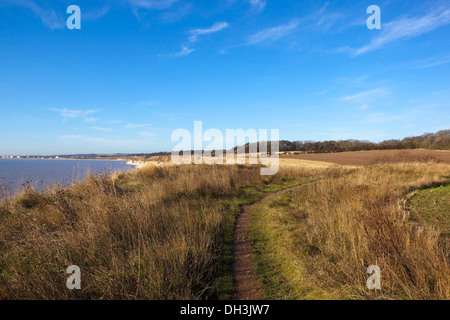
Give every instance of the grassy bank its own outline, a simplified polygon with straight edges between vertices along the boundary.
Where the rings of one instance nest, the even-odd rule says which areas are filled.
[[[416,221],[436,227],[443,232],[446,236],[450,236],[450,185],[444,185],[434,188],[429,188],[415,192],[407,204],[411,214],[411,218]]]
[[[412,219],[402,203],[403,197],[413,190],[444,184],[450,179],[450,166],[432,162],[412,163],[380,164],[345,172],[332,171],[320,181],[291,190],[255,207],[252,213],[251,235],[256,251],[255,264],[267,298],[278,299],[449,299],[449,242],[439,225],[433,225]],[[381,270],[381,290],[373,291],[367,289],[366,282],[369,276],[365,271],[369,265],[378,265]]]
[[[449,222],[437,224],[422,211],[408,212],[410,206],[405,206],[404,196],[414,191],[446,184],[450,175],[450,168],[447,164],[410,162],[379,164],[361,168],[328,167],[299,169],[294,167],[282,168],[276,176],[264,177],[257,166],[200,166],[147,167],[135,172],[93,176],[67,189],[57,188],[43,194],[29,188],[15,198],[10,198],[0,204],[0,299],[228,299],[232,288],[231,251],[234,219],[241,206],[257,201],[266,194],[297,185],[294,189],[275,196],[255,206],[252,214],[251,235],[256,254],[256,270],[263,284],[266,297],[276,299],[449,299],[449,240],[442,228]],[[366,289],[367,266],[377,264],[382,271],[382,289],[376,292]],[[66,289],[66,267],[76,265],[81,268],[82,290]],[[427,208],[430,201],[418,196],[414,208]],[[445,187],[423,193],[434,197],[449,189]],[[448,215],[440,213],[439,220],[448,219]]]
[[[230,166],[181,166],[168,168],[148,167],[135,172],[90,177],[83,183],[76,184],[68,189],[56,188],[44,194],[28,189],[15,199],[10,199],[0,204],[0,299],[194,299],[227,298],[231,290],[231,245],[234,217],[239,211],[239,205],[257,200],[267,192],[295,184],[299,180],[310,173],[300,170],[283,171],[273,177],[262,177],[258,167]],[[71,265],[76,265],[81,268],[82,290],[71,290],[66,289],[67,275],[64,270]]]

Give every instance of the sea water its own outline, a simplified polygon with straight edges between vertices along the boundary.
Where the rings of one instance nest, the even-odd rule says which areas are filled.
[[[11,194],[19,190],[25,186],[32,185],[39,190],[45,190],[46,188],[56,184],[67,186],[76,181],[81,181],[86,178],[88,173],[106,173],[120,170],[123,171],[133,168],[124,161],[98,160],[76,160],[54,159],[45,160],[41,159],[0,159],[0,186],[3,194],[7,193]]]

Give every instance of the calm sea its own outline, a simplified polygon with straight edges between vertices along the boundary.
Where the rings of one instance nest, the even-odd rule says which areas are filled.
[[[75,181],[80,181],[84,179],[88,172],[99,173],[121,170],[125,171],[132,167],[121,161],[87,160],[59,160],[23,159],[0,159],[0,187],[4,196],[5,192],[13,193],[22,187],[23,184],[33,184],[37,189],[42,190],[49,186],[56,184],[69,185]]]

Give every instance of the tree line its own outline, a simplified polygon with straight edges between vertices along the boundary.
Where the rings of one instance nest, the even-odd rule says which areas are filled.
[[[279,151],[284,152],[324,153],[330,153],[356,151],[382,150],[397,149],[419,149],[442,150],[450,150],[450,130],[443,130],[436,133],[426,133],[420,136],[408,137],[401,140],[391,139],[377,143],[364,140],[359,140],[353,139],[343,140],[311,141],[297,141],[279,140]],[[251,145],[255,145],[247,143],[245,146],[246,153],[248,153]],[[269,151],[271,146],[270,140],[267,144]],[[234,147],[235,151],[237,151],[237,147]],[[257,146],[259,151],[259,142]]]
[[[403,149],[415,149],[446,150],[450,150],[450,130],[443,130],[436,133],[426,133],[420,136],[408,137],[401,140],[394,140],[396,139],[387,140],[377,143],[352,139],[346,140],[332,140],[319,142],[313,141],[290,141],[284,140],[280,141],[280,151],[296,151],[312,153],[327,153],[353,151],[374,150]]]

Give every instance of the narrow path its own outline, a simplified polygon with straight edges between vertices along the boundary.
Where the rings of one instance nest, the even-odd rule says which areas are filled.
[[[297,185],[266,195],[262,199],[242,208],[240,213],[236,219],[234,228],[233,251],[233,293],[232,298],[236,300],[263,300],[264,297],[262,288],[258,281],[253,268],[253,249],[248,236],[250,227],[250,212],[254,206],[264,201],[269,198],[281,193],[288,191],[302,185]]]

